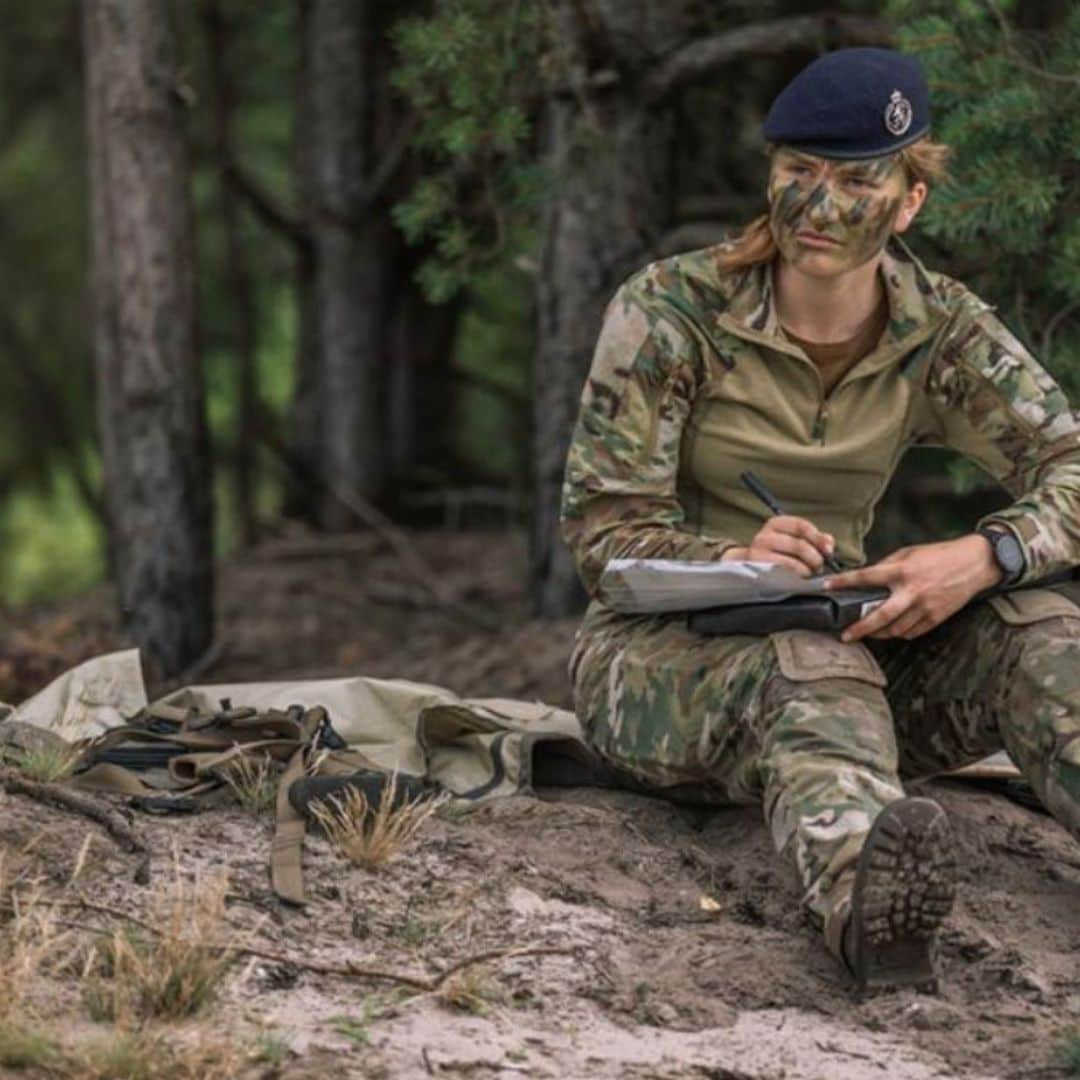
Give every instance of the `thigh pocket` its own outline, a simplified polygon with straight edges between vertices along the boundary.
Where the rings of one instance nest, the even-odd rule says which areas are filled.
[[[860,643],[844,643],[828,634],[806,630],[790,630],[771,634],[770,639],[775,651],[780,672],[791,682],[805,682],[831,678],[848,678],[879,687],[886,686],[886,676],[867,647]]]
[[[1000,618],[1008,625],[1025,626],[1053,618],[1062,617],[1075,619],[1080,618],[1080,608],[1069,596],[1049,588],[1032,588],[1012,591],[987,598],[988,602]]]

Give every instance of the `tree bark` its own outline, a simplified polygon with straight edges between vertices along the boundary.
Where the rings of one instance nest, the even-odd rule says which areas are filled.
[[[84,0],[83,19],[90,168],[94,337],[99,415],[113,563],[124,622],[133,639],[166,676],[181,671],[206,649],[212,634],[212,564],[210,483],[201,371],[197,352],[195,274],[188,162],[181,113],[184,90],[177,63],[175,28],[168,0]]]
[[[585,598],[570,553],[560,539],[558,523],[563,472],[581,392],[605,306],[620,283],[648,260],[670,215],[669,157],[672,126],[670,114],[644,111],[620,93],[594,106],[611,143],[583,169],[570,164],[579,116],[574,102],[556,101],[549,110],[551,165],[561,177],[559,192],[549,211],[537,293],[537,346],[533,392],[533,504],[530,568],[534,612],[541,617],[559,618],[579,611]]]
[[[320,471],[328,491],[345,490],[375,501],[383,491],[385,468],[380,382],[384,343],[384,284],[388,223],[369,211],[366,184],[369,171],[372,94],[373,13],[367,0],[310,0],[303,44],[310,106],[304,152],[310,156],[303,171],[310,184],[311,228],[315,266],[310,303],[319,348],[316,378],[320,440]],[[351,512],[330,493],[319,502],[319,521],[325,529],[339,530],[354,524]]]
[[[547,164],[556,177],[556,194],[549,208],[537,290],[537,343],[533,395],[533,503],[530,550],[530,588],[534,612],[541,617],[560,618],[580,610],[585,598],[572,560],[559,534],[558,521],[565,462],[581,392],[605,307],[619,283],[649,260],[672,215],[674,114],[665,104],[648,110],[635,94],[636,78],[621,78],[610,88],[554,97],[547,105]],[[686,15],[673,4],[666,19],[660,5],[592,3],[574,0],[560,8],[560,37],[575,42],[586,74],[601,64],[622,68],[640,67],[647,47],[662,47],[678,37]],[[583,124],[593,132],[593,144],[586,161],[577,149]]]

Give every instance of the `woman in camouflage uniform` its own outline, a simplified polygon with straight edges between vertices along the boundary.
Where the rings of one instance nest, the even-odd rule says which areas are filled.
[[[570,667],[577,711],[591,744],[610,762],[655,788],[693,784],[704,798],[731,803],[762,802],[776,847],[794,858],[810,912],[822,923],[827,945],[866,984],[930,979],[934,935],[952,903],[948,824],[932,800],[905,798],[900,778],[946,771],[1005,747],[1056,819],[1080,837],[1080,612],[1066,597],[1037,587],[968,603],[993,585],[1023,585],[1080,563],[1080,422],[1056,383],[981,301],[958,282],[925,269],[900,242],[943,166],[944,149],[930,142],[927,89],[916,61],[885,49],[851,49],[825,55],[808,68],[775,101],[764,128],[772,150],[767,213],[733,242],[653,263],[622,286],[606,313],[568,458],[562,528],[591,594],[609,558],[751,559],[781,563],[805,575],[821,572],[826,554],[859,568],[875,507],[907,447],[933,445],[955,448],[993,474],[1016,500],[960,539],[911,547],[832,579],[836,586],[886,585],[891,598],[838,639],[808,630],[705,638],[689,632],[684,616],[621,616],[594,599],[580,628]],[[791,515],[770,518],[738,479],[745,468],[759,473]]]

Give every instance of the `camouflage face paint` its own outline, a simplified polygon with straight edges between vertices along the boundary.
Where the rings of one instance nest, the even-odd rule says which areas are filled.
[[[906,183],[898,154],[857,162],[831,161],[782,149],[774,157],[769,186],[770,227],[783,258],[801,269],[835,273],[850,271],[872,259],[884,247],[892,231],[906,192]]]

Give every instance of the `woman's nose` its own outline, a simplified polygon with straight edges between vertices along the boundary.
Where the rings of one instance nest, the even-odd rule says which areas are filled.
[[[816,227],[833,221],[836,215],[836,207],[831,193],[826,183],[821,181],[811,193],[807,203],[806,216],[808,222]]]

